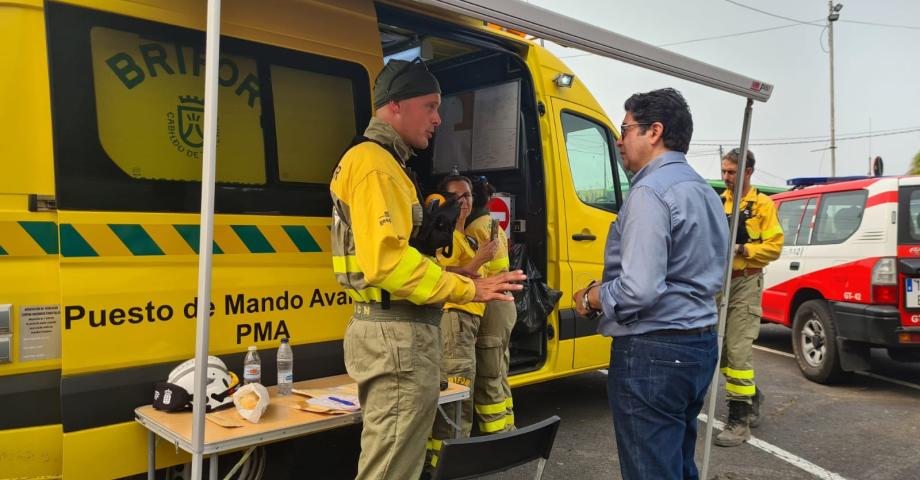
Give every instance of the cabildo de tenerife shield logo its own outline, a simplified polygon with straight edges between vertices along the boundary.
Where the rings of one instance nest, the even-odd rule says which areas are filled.
[[[197,97],[179,97],[179,105],[176,106],[176,116],[179,117],[179,136],[186,145],[193,148],[200,148],[204,143],[204,128],[201,123],[204,113],[204,101]]]
[[[179,120],[179,135],[183,142],[190,147],[195,148],[201,148],[203,145],[203,106],[204,102],[200,98],[192,96],[187,96],[183,97],[179,97],[179,103],[177,106],[177,116]]]
[[[179,96],[175,112],[167,112],[167,129],[170,142],[179,152],[183,152],[192,157],[197,157],[203,145],[203,111],[204,101],[198,96]]]

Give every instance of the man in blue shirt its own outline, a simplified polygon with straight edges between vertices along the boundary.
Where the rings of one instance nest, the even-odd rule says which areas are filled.
[[[728,230],[721,201],[712,188],[690,167],[685,158],[692,134],[692,119],[688,105],[678,91],[668,88],[631,96],[625,103],[626,114],[618,143],[625,169],[634,172],[630,192],[616,221],[611,225],[606,243],[603,281],[574,294],[579,315],[601,315],[597,331],[613,338],[608,381],[608,397],[612,412],[623,479],[697,479],[698,474],[694,459],[698,415],[717,363],[717,310],[714,297],[721,290],[728,252]]]

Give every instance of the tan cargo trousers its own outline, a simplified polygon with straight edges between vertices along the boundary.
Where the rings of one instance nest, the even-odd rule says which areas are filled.
[[[763,272],[732,278],[722,355],[720,366],[726,380],[727,400],[732,401],[741,401],[750,404],[755,393],[755,388],[752,347],[753,342],[759,335],[762,312],[761,302],[763,287]]]
[[[440,309],[393,303],[390,309],[383,310],[376,304],[358,304],[346,330],[344,342],[344,353],[347,372],[358,384],[359,398],[363,412],[363,425],[357,479],[416,479],[420,476],[425,459],[426,442],[436,411],[439,393],[439,375],[441,355]]]
[[[499,301],[492,301],[487,304],[476,342],[476,357],[477,367],[474,388],[474,401],[480,433],[493,433],[514,428],[513,404],[508,376],[510,364],[510,336],[517,317],[517,312],[513,302]]]
[[[440,378],[472,389],[477,370],[476,355],[476,340],[480,327],[481,317],[460,310],[445,310],[441,320],[442,336],[442,357]],[[456,409],[460,407],[460,436],[464,438],[469,437],[472,428],[473,412],[473,401],[472,397],[448,404],[443,407],[448,417],[452,420],[456,418]],[[436,415],[431,435],[434,440],[442,440],[454,437],[454,428],[440,415]],[[440,448],[431,448],[436,452]]]

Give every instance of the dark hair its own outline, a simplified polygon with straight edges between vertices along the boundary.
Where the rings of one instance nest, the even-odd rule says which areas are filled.
[[[734,148],[724,155],[721,159],[731,162],[737,166],[740,162],[740,158],[741,148]],[[754,153],[748,149],[747,154],[746,168],[754,169],[755,161]]]
[[[692,116],[687,103],[680,93],[672,88],[665,88],[644,93],[637,93],[628,98],[624,104],[624,109],[632,115],[634,120],[639,124],[640,132],[644,134],[651,123],[659,122],[664,126],[663,139],[664,144],[669,150],[687,153],[692,135],[693,129]]]
[[[484,175],[475,178],[472,189],[473,201],[472,208],[477,209],[486,207],[492,196],[496,191],[495,187],[490,184]]]
[[[468,177],[461,175],[446,175],[439,183],[437,189],[438,193],[443,193],[447,192],[447,187],[450,183],[463,181],[467,183],[470,187],[471,191],[473,190],[473,183]]]

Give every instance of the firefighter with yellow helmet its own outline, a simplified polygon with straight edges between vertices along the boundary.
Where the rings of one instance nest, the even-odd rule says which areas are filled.
[[[522,288],[512,282],[525,279],[521,271],[476,280],[442,270],[431,258],[442,245],[440,236],[433,234],[429,213],[419,201],[419,192],[405,165],[416,149],[426,149],[441,120],[439,116],[440,88],[436,79],[419,59],[412,62],[391,60],[375,80],[374,104],[376,112],[360,140],[345,153],[333,174],[330,189],[333,202],[333,264],[337,279],[355,301],[355,312],[346,329],[344,347],[346,370],[357,383],[364,419],[357,479],[419,478],[424,462],[427,438],[436,412],[441,362],[441,305],[447,301],[460,304],[472,301],[514,300],[503,292]],[[453,224],[447,238],[452,239]]]

